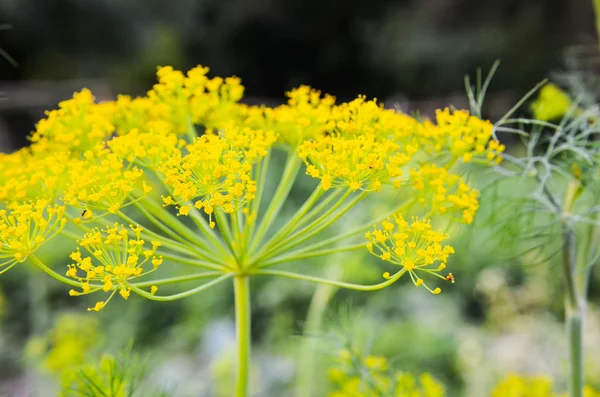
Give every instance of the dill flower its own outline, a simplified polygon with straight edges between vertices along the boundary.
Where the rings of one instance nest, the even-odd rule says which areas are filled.
[[[125,201],[136,188],[147,194],[151,189],[143,179],[143,170],[131,165],[125,165],[122,159],[105,149],[95,152],[90,150],[84,153],[85,160],[73,163],[70,172],[70,182],[68,187],[65,191],[62,200],[71,206],[98,212],[106,212],[114,214],[126,205]]]
[[[441,288],[430,289],[419,275],[429,274],[445,280],[455,282],[451,272],[446,277],[439,274],[446,266],[448,256],[454,253],[454,249],[448,245],[442,246],[441,242],[448,239],[449,235],[432,230],[430,220],[420,220],[414,217],[410,224],[399,213],[381,223],[381,227],[374,226],[372,231],[367,232],[365,236],[370,242],[366,246],[370,253],[389,263],[401,266],[404,271],[408,272],[415,286],[423,286],[434,295],[441,292]],[[387,280],[391,277],[389,271],[383,274]]]
[[[568,393],[559,393],[554,391],[553,380],[544,376],[531,376],[527,377],[514,374],[510,374],[500,381],[491,394],[491,397],[504,397],[508,396],[513,397],[568,397]],[[600,397],[600,393],[589,386],[585,386],[583,392],[583,397]]]
[[[141,167],[147,168],[153,171],[157,171],[163,163],[171,157],[179,153],[179,149],[185,145],[185,141],[180,138],[176,134],[171,131],[171,125],[164,121],[158,120],[149,121],[143,125],[133,128],[125,134],[116,137],[107,142],[108,148],[119,158],[135,164]]]
[[[78,241],[79,246],[87,252],[87,256],[78,249],[70,254],[70,258],[75,262],[68,266],[67,276],[77,280],[82,284],[82,291],[69,290],[70,295],[77,296],[102,291],[111,293],[105,301],[98,301],[95,306],[89,310],[99,311],[111,300],[117,291],[123,299],[128,299],[131,290],[128,281],[154,272],[163,262],[162,257],[154,255],[161,243],[152,241],[150,248],[141,237],[143,229],[139,226],[130,225],[130,229],[134,232],[136,238],[129,238],[129,231],[122,225],[116,223],[112,226],[108,226],[102,230],[96,229],[90,233],[86,233],[82,240]],[[149,261],[152,267],[146,270],[144,267]]]
[[[23,262],[31,254],[37,251],[39,247],[57,235],[65,225],[67,221],[64,217],[65,207],[50,205],[47,200],[38,200],[34,202],[13,205],[10,210],[0,210],[0,273],[7,271],[18,263]]]
[[[99,142],[109,137],[114,130],[114,126],[111,121],[110,115],[111,105],[95,104],[91,90],[85,89],[78,93],[75,93],[72,99],[61,102],[58,109],[47,112],[46,117],[37,124],[35,132],[31,135],[31,141],[36,144],[35,150],[42,148],[47,150],[56,149],[63,150],[67,148],[81,152],[92,148]]]
[[[569,95],[554,83],[548,83],[541,88],[538,98],[531,104],[531,109],[534,118],[543,121],[550,121],[559,119],[566,114],[573,105]]]
[[[426,373],[416,376],[410,373],[391,369],[387,359],[382,356],[375,356],[371,355],[363,356],[359,352],[343,349],[340,350],[333,366],[328,369],[328,378],[334,385],[334,391],[328,392],[327,397],[374,397],[379,396],[402,397],[441,397],[445,395],[444,387],[430,374]]]
[[[416,195],[420,204],[429,207],[433,213],[452,215],[454,220],[466,223],[471,224],[479,206],[478,200],[479,196],[479,191],[471,187],[459,176],[451,173],[445,168],[432,164],[426,164],[411,171],[408,183],[413,191],[412,194]]]
[[[299,156],[307,165],[306,173],[314,178],[321,178],[321,187],[325,190],[335,187],[346,187],[353,191],[361,189],[379,191],[383,183],[387,183],[396,177],[402,175],[402,168],[411,158],[405,154],[399,152],[399,145],[389,140],[378,142],[373,135],[360,135],[353,139],[346,139],[340,136],[326,136],[320,139],[305,141],[298,149]]]
[[[155,301],[172,301],[190,296],[225,281],[233,282],[237,317],[240,322],[237,397],[246,396],[249,360],[249,278],[266,276],[283,277],[369,292],[388,287],[408,272],[414,284],[437,294],[441,290],[428,288],[421,277],[426,273],[453,282],[452,274],[440,275],[453,248],[441,243],[450,237],[431,228],[439,221],[471,224],[478,208],[479,193],[455,172],[455,165],[469,162],[495,166],[502,158],[503,146],[493,139],[492,124],[462,111],[439,110],[434,121],[419,119],[383,106],[379,101],[360,95],[350,102],[337,103],[334,97],[304,85],[289,91],[287,103],[277,107],[240,105],[244,89],[238,77],[208,77],[209,68],[199,66],[185,73],[166,65],[157,69],[157,83],[142,97],[117,96],[116,100],[97,103],[89,90],[83,90],[51,111],[37,124],[30,148],[0,156],[0,203],[3,207],[0,223],[0,254],[5,270],[29,258],[34,265],[57,280],[74,287],[69,293],[74,296],[104,292],[107,296],[89,310],[100,311],[118,292],[125,300],[133,293]],[[269,268],[278,264],[364,248],[364,244],[343,246],[342,241],[365,233],[374,224],[378,224],[367,235],[369,252],[398,268],[393,274],[386,272],[384,282],[366,285]],[[324,235],[364,199],[386,191],[398,193],[387,215],[337,234]],[[32,252],[59,232],[77,245],[63,274],[47,266]],[[312,177],[313,191],[290,218],[280,215],[298,178],[303,173]],[[160,266],[164,258],[174,264],[201,270],[163,279],[154,274],[142,281]],[[278,184],[271,192],[272,158],[277,150],[286,157]],[[160,285],[198,282],[198,286],[170,295],[156,294]],[[374,357],[366,365],[375,368],[382,364]],[[392,385],[403,383],[388,377]]]

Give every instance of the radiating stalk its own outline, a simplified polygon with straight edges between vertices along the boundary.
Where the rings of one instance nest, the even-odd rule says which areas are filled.
[[[235,397],[248,397],[248,388],[250,368],[251,332],[251,318],[250,301],[249,276],[235,276],[234,280],[235,310],[237,347],[237,376],[235,390]]]

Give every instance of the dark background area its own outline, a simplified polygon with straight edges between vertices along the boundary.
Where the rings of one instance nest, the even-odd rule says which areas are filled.
[[[1,146],[8,150],[22,145],[42,113],[84,86],[91,88],[100,99],[112,97],[118,93],[141,94],[152,85],[157,65],[172,65],[185,70],[199,64],[210,66],[214,75],[236,75],[242,77],[248,100],[267,102],[283,102],[285,91],[300,84],[309,84],[344,100],[363,94],[393,102],[410,103],[463,94],[463,75],[481,67],[486,71],[497,58],[503,63],[493,82],[492,92],[506,93],[503,104],[525,92],[550,71],[560,68],[566,46],[593,42],[594,34],[591,2],[587,0],[360,0],[338,1],[306,0],[174,0],[170,1],[146,0],[0,0],[0,23],[11,27],[0,31],[0,47],[19,63],[15,68],[7,61],[0,62],[0,134],[5,135]]]

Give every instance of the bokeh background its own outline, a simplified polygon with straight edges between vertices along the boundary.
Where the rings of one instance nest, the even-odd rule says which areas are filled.
[[[466,108],[463,76],[480,67],[487,71],[496,59],[502,60],[486,101],[485,115],[493,120],[513,105],[524,93],[549,74],[565,68],[565,59],[579,47],[597,43],[590,0],[372,0],[368,1],[280,0],[98,0],[0,0],[0,49],[8,55],[0,59],[0,151],[9,152],[23,146],[44,111],[86,86],[101,100],[114,98],[118,93],[142,94],[152,86],[157,65],[169,65],[185,70],[199,64],[210,66],[212,75],[241,77],[246,89],[245,102],[273,104],[283,103],[285,90],[306,83],[346,101],[362,93],[408,112],[419,111],[426,115],[448,104]],[[253,306],[254,380],[256,396],[291,396],[298,393],[297,377],[308,364],[313,370],[311,395],[322,396],[327,388],[326,369],[334,349],[331,334],[360,338],[373,352],[389,356],[400,369],[431,372],[448,386],[449,396],[482,396],[508,371],[551,375],[561,385],[567,368],[559,274],[548,246],[530,251],[510,240],[506,218],[497,220],[496,200],[482,200],[482,208],[472,231],[455,237],[456,254],[450,263],[458,282],[436,297],[402,284],[373,294],[326,290],[317,295],[331,298],[320,321],[307,319],[309,308],[319,304],[314,286],[291,281],[265,280],[257,282]],[[118,350],[132,342],[147,358],[152,380],[182,396],[228,396],[234,334],[231,289],[225,287],[163,306],[136,299],[115,303],[97,316],[85,312],[90,303],[68,297],[63,287],[21,268],[0,277],[0,396],[49,396],[60,370],[72,361],[85,361],[87,352]],[[379,277],[380,270],[367,255],[352,254],[309,263],[339,277],[368,280]],[[596,273],[592,287],[587,335],[590,382],[600,383],[600,280]],[[57,243],[45,249],[59,267],[71,248]],[[292,198],[303,197],[309,187],[299,183]],[[360,211],[377,211],[378,203],[371,203]],[[507,191],[522,189],[517,185],[507,185]]]

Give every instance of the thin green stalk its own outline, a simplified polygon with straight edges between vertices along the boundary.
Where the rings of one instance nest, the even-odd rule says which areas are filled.
[[[248,246],[250,241],[253,239],[255,232],[263,194],[266,183],[271,155],[271,149],[266,156],[257,164],[256,171],[258,175],[257,185],[257,191],[255,197],[251,203],[248,221],[246,222],[247,232],[245,245]]]
[[[290,152],[279,184],[268,208],[257,229],[255,234],[252,239],[249,252],[254,252],[259,245],[269,228],[275,219],[288,196],[296,178],[296,176],[301,165],[301,160],[294,152]]]
[[[68,285],[80,288],[82,287],[82,283],[72,279],[66,277],[59,274],[44,264],[34,255],[30,254],[28,257],[36,266],[56,280]],[[93,288],[102,287],[102,285],[90,284],[90,287]]]
[[[334,223],[356,205],[361,200],[366,196],[367,192],[361,192],[356,198],[339,210],[335,212],[334,211],[344,202],[345,196],[329,211],[323,216],[323,219],[299,231],[283,241],[279,244],[273,247],[265,247],[266,254],[257,261],[265,260],[297,246],[316,235]]]
[[[192,220],[196,225],[203,233],[216,248],[219,252],[222,255],[226,258],[231,256],[230,252],[228,251],[226,247],[206,221],[204,217],[196,207],[192,207],[189,215]]]
[[[178,246],[180,253],[182,249],[187,253],[194,253],[197,255],[201,256],[205,255],[197,247],[189,243],[185,245],[147,229],[142,230],[142,235],[145,235],[165,245],[172,249],[176,249],[172,247]],[[138,223],[123,213],[124,212],[119,211],[117,215],[126,221],[134,225]],[[129,234],[132,232],[128,230]]]
[[[232,267],[229,265],[215,261],[208,262],[197,258],[188,258],[160,251],[159,250],[156,254],[161,256],[165,259],[167,259],[181,264],[198,267],[220,271],[227,270],[232,270]]]
[[[218,227],[225,242],[231,253],[235,258],[236,254],[236,250],[234,246],[234,241],[231,228],[228,220],[226,215],[223,210],[217,208],[214,213]]]
[[[273,236],[265,243],[264,242],[263,247],[268,246],[273,246],[277,244],[287,237],[292,233],[296,231],[296,228],[305,223],[307,219],[309,220],[315,215],[311,213],[307,214],[319,198],[323,195],[324,191],[319,187],[317,187],[310,196],[285,225]],[[328,198],[329,200],[334,194],[332,193]]]
[[[237,275],[234,279],[235,309],[237,346],[237,375],[235,391],[235,397],[248,397],[248,387],[250,371],[251,337],[251,316],[250,295],[249,278],[247,275],[241,276]]]
[[[321,218],[321,212],[325,209],[330,209],[332,202],[339,202],[342,196],[343,196],[347,193],[340,189],[335,189],[335,191],[328,195],[323,201],[313,208],[294,225],[294,231],[306,224],[310,223],[316,218]]]
[[[192,241],[196,241],[200,238],[195,232],[186,226],[161,205],[150,199],[143,197],[145,208],[152,214],[162,221],[166,225]],[[190,202],[191,208],[189,216],[196,225],[225,259],[229,254],[214,232],[209,226],[204,218],[194,206]],[[213,252],[213,255],[218,253]]]
[[[277,264],[289,262],[297,260],[315,257],[324,256],[365,248],[366,244],[365,243],[361,243],[342,247],[337,247],[329,249],[321,250],[302,249],[290,253],[286,255],[279,256],[265,262],[260,263],[256,268],[263,268]]]
[[[187,244],[189,241],[185,239],[179,234],[174,231],[162,222],[148,211],[141,205],[136,201],[133,204],[151,223],[173,239],[183,244]],[[201,247],[205,248],[203,242],[196,238],[198,236],[194,236],[194,240],[196,244]]]
[[[397,272],[384,282],[376,284],[368,285],[349,283],[331,280],[324,278],[309,276],[287,271],[275,270],[259,270],[252,272],[252,274],[259,275],[265,275],[276,276],[295,279],[314,283],[335,286],[342,288],[361,291],[374,291],[382,289],[394,283],[407,272],[404,268]]]
[[[227,273],[211,281],[201,285],[195,288],[176,294],[164,296],[160,296],[154,295],[148,292],[141,289],[134,284],[126,282],[124,284],[136,293],[145,298],[154,301],[164,302],[168,301],[172,301],[185,298],[195,294],[203,291],[224,281],[233,277],[233,274]]]
[[[135,283],[131,283],[138,288],[145,288],[154,286],[179,283],[183,282],[196,280],[206,278],[210,278],[217,277],[224,274],[222,273],[224,272],[212,271],[205,272],[194,274],[189,275],[172,277],[145,282]]]
[[[190,141],[190,144],[194,142],[198,136],[194,125],[191,120],[191,118],[188,114],[187,119],[187,124],[186,135]]]
[[[289,249],[286,245],[292,241],[297,241],[298,237],[306,235],[310,231],[327,220],[328,216],[333,213],[342,205],[345,200],[351,193],[349,189],[345,191],[342,197],[338,199],[336,203],[329,208],[327,212],[322,215],[320,220],[307,226],[284,239],[280,241],[275,242],[276,239],[272,239],[265,243],[259,251],[253,256],[252,263],[255,264],[261,262],[274,256],[282,251],[285,251]],[[288,248],[283,250],[280,248]]]

